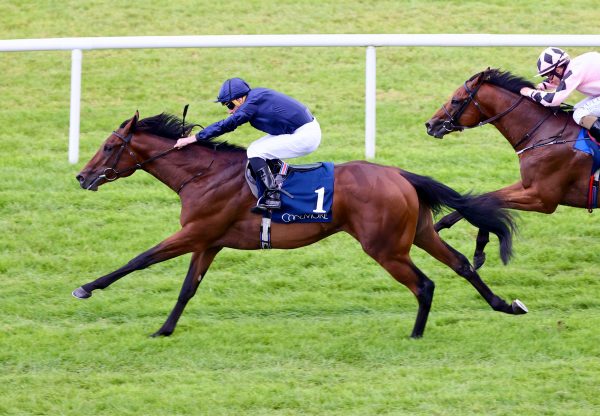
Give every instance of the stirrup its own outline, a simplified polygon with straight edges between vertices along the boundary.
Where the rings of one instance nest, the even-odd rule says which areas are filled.
[[[281,208],[281,201],[280,196],[278,192],[274,190],[267,190],[258,200],[256,206],[251,209],[251,212],[261,214],[266,211],[275,209],[276,210]]]
[[[591,137],[597,142],[600,142],[600,119],[597,119],[589,129],[588,128]]]

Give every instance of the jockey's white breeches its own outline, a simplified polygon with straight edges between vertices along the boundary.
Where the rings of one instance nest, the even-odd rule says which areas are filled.
[[[290,134],[274,135],[267,135],[251,143],[247,149],[247,154],[248,158],[258,157],[264,159],[285,159],[298,157],[306,155],[317,149],[321,140],[321,130],[316,118],[310,122],[303,125]]]
[[[577,124],[580,124],[582,118],[589,115],[597,117],[600,117],[600,97],[588,97],[574,105],[574,109],[573,118]]]

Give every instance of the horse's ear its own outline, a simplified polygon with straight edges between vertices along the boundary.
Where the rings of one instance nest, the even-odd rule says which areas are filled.
[[[484,78],[485,81],[489,80],[490,78],[489,72],[491,71],[491,67],[487,67],[487,68],[484,72],[485,77]]]
[[[137,123],[139,119],[139,112],[140,111],[136,110],[135,114],[125,126],[124,129],[124,133],[126,134],[133,133],[135,130]]]
[[[491,78],[492,72],[494,72],[495,71],[490,68],[492,67],[488,67],[484,72],[485,75],[484,80],[485,81],[489,81]]]

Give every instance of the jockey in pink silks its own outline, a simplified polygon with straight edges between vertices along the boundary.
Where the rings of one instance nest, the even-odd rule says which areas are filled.
[[[588,129],[595,138],[600,140],[600,53],[594,52],[588,52],[571,59],[567,53],[560,48],[550,47],[542,52],[537,62],[538,76],[548,76],[535,90],[527,87],[520,89],[521,94],[528,97],[545,106],[557,106],[567,99],[567,98],[575,89],[588,97],[574,105],[573,117],[576,123]]]

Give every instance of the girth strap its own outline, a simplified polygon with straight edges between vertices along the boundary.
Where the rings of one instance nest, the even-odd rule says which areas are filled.
[[[600,173],[600,169],[590,176],[588,192],[588,196],[587,207],[588,212],[592,213],[594,208],[599,207],[598,202],[599,181]]]
[[[271,249],[271,211],[269,210],[263,214],[260,229],[260,249]]]

